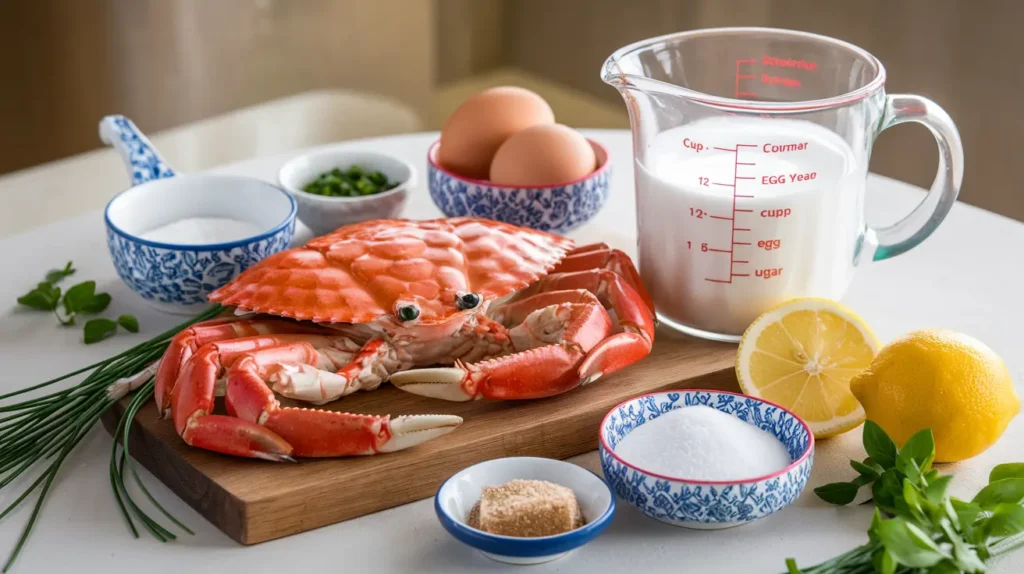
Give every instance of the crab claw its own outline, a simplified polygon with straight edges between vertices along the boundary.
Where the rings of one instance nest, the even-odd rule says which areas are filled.
[[[472,400],[477,397],[475,392],[469,390],[470,372],[463,365],[453,367],[443,367],[414,369],[395,373],[391,375],[390,380],[393,386],[416,395],[452,401],[462,402]]]
[[[378,448],[378,452],[387,453],[405,449],[451,432],[463,422],[463,418],[453,415],[430,414],[432,415],[406,415],[393,418],[389,421],[391,438]]]

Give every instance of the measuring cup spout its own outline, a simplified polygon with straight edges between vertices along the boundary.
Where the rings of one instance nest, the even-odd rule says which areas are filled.
[[[111,115],[103,118],[99,124],[99,137],[105,143],[112,146],[121,157],[129,174],[131,185],[134,186],[151,180],[169,177],[176,175],[149,140],[135,125],[131,120],[122,115]]]

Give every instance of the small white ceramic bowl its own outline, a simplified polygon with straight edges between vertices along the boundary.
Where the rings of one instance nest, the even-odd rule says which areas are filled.
[[[697,529],[721,529],[745,524],[773,513],[795,501],[804,489],[813,465],[814,437],[806,423],[790,411],[766,401],[735,393],[701,390],[681,390],[651,393],[630,399],[613,408],[602,421],[599,433],[599,450],[605,478],[618,496],[651,518],[674,525]],[[634,429],[657,418],[664,413],[694,405],[704,405],[731,415],[770,433],[780,440],[787,450],[792,461],[790,465],[774,474],[735,481],[705,481],[660,475],[627,463],[614,453],[616,445]]]
[[[435,497],[435,511],[443,527],[455,538],[494,560],[514,564],[536,564],[554,560],[587,543],[606,529],[615,514],[615,503],[613,493],[602,479],[588,470],[570,463],[552,459],[531,457],[509,457],[482,462],[460,471],[442,484]],[[500,485],[515,479],[544,480],[570,488],[575,494],[586,522],[582,527],[560,535],[532,538],[524,538],[496,535],[473,528],[466,523],[471,509],[480,499],[483,487]]]
[[[459,176],[440,165],[438,158],[440,141],[434,143],[428,151],[428,186],[431,197],[436,206],[449,217],[463,216],[484,218],[553,233],[564,234],[582,225],[594,217],[607,201],[611,176],[611,163],[606,149],[601,144],[589,139],[597,159],[597,169],[576,181],[547,186],[503,186],[487,181]]]
[[[298,203],[298,218],[317,235],[323,235],[343,226],[368,220],[398,218],[405,204],[410,189],[416,185],[416,171],[410,164],[392,156],[377,152],[352,150],[348,144],[340,147],[331,147],[299,156],[289,161],[280,169],[278,177],[280,185],[295,197]],[[398,182],[397,186],[387,191],[369,196],[355,197],[330,197],[304,192],[303,188],[322,174],[336,168],[345,170],[355,165],[369,171],[378,171],[384,174],[390,182]]]
[[[105,213],[108,247],[116,270],[123,281],[134,291],[160,310],[177,314],[196,314],[208,305],[206,295],[228,282],[249,266],[288,247],[294,234],[296,207],[294,200],[278,186],[252,178],[226,175],[190,174],[152,180],[127,189],[108,202]],[[175,244],[144,239],[140,236],[158,227],[191,217],[229,218],[255,224],[261,231],[254,236],[218,244]]]

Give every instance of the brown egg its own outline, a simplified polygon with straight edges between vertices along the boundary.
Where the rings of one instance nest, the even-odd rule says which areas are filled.
[[[547,102],[534,92],[513,85],[488,89],[466,100],[447,120],[442,129],[438,160],[443,167],[465,177],[484,179],[488,177],[491,162],[499,147],[512,135],[531,126],[554,123],[554,114]]]
[[[502,144],[491,163],[490,179],[493,183],[505,185],[554,185],[569,182],[583,178],[596,168],[596,157],[592,146],[579,132],[561,124],[551,124],[531,127],[516,133]]]

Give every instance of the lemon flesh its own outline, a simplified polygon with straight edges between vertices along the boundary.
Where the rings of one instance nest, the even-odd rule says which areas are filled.
[[[817,439],[852,430],[865,420],[865,412],[850,390],[850,380],[869,366],[881,345],[872,330],[856,313],[835,301],[813,298],[803,298],[790,301],[763,314],[748,327],[741,341],[737,356],[736,373],[740,387],[745,394],[770,401],[790,410],[805,421]]]

